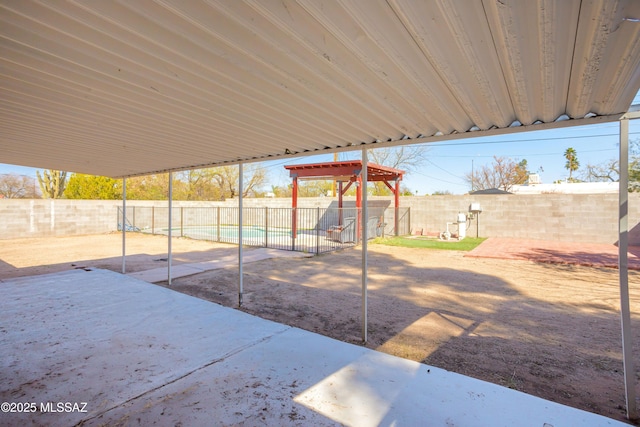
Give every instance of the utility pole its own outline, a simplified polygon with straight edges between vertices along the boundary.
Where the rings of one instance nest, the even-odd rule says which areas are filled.
[[[471,190],[473,193],[474,189],[474,182],[475,178],[474,173],[474,159],[472,159],[472,166],[471,183]]]

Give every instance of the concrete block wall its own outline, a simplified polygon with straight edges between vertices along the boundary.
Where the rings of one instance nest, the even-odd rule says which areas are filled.
[[[616,243],[618,239],[618,194],[565,194],[454,196],[401,197],[401,206],[411,206],[411,223],[413,229],[419,228],[432,233],[445,231],[447,222],[454,222],[458,212],[468,212],[470,203],[480,203],[483,210],[477,219],[478,229],[475,219],[468,223],[467,236],[475,236],[479,227],[479,237],[506,237],[555,240],[561,241],[593,243]],[[640,194],[632,193],[629,197],[629,243],[640,246]]]
[[[122,202],[113,201],[76,200],[23,199],[0,199],[0,239],[5,239],[86,234],[96,234],[105,233],[116,229],[116,206]]]
[[[616,243],[618,239],[618,194],[540,194],[536,195],[429,196],[400,198],[400,207],[410,207],[411,229],[421,228],[427,232],[438,233],[446,229],[446,223],[455,221],[458,212],[468,212],[470,203],[480,203],[483,210],[478,219],[480,237],[509,237],[597,243]],[[106,233],[117,231],[117,211],[122,205],[122,201],[66,200],[46,200],[0,199],[0,239]],[[640,246],[640,194],[632,193],[629,197],[629,243]],[[127,202],[129,219],[132,207],[154,207],[158,210],[155,216],[156,227],[167,226],[167,201],[141,201],[133,200]],[[174,201],[173,226],[179,226],[180,216],[180,207],[237,207],[237,199],[213,202],[196,202]],[[244,207],[291,208],[291,200],[287,198],[271,199],[244,199]],[[337,199],[320,197],[316,198],[300,198],[297,205],[301,208],[337,208]],[[393,199],[386,197],[369,197],[371,215],[379,215],[383,208],[393,208]],[[468,223],[467,236],[476,236],[476,219]],[[185,225],[198,220],[192,212],[185,216]],[[345,198],[344,207],[351,208],[355,206],[354,198]],[[136,209],[136,222],[143,221],[144,209]],[[393,218],[385,217],[385,223],[393,222]]]

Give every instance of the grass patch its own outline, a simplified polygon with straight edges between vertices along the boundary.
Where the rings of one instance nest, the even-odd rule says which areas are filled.
[[[415,248],[435,249],[444,250],[449,250],[468,251],[472,250],[482,243],[487,238],[466,238],[461,241],[454,240],[446,241],[431,238],[421,237],[410,238],[404,237],[391,237],[389,238],[375,238],[371,243],[376,244],[380,244],[392,246],[397,246]]]

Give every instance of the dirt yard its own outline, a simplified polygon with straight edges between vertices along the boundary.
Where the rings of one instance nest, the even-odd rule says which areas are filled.
[[[488,381],[557,402],[625,421],[618,286],[618,271],[614,269],[466,257],[463,252],[407,249],[377,245],[369,245],[369,340],[367,347]],[[361,252],[355,248],[304,259],[273,259],[244,265],[244,304],[242,310],[255,315],[360,345],[361,337]],[[120,234],[72,238],[11,240],[0,242],[0,279],[91,266],[120,271],[122,267]],[[237,307],[237,266],[173,280],[172,289],[228,306]],[[127,236],[128,271],[138,271],[166,265],[166,238],[131,234]],[[236,253],[238,247],[179,239],[173,239],[174,263],[196,262]],[[640,272],[629,272],[637,387],[640,373]]]

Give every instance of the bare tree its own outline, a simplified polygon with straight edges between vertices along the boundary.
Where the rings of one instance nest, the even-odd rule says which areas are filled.
[[[5,198],[33,198],[37,197],[35,179],[26,175],[20,175],[11,173],[13,174],[0,174],[0,195]]]
[[[408,174],[417,170],[422,166],[426,160],[426,154],[429,149],[423,145],[407,145],[405,146],[378,148],[367,151],[369,160],[373,163],[405,171]],[[390,191],[387,186],[380,182],[375,182],[373,186],[373,195],[389,195]]]
[[[471,186],[475,190],[480,190],[496,188],[509,191],[513,185],[522,184],[526,182],[528,177],[527,164],[526,160],[518,162],[510,158],[494,156],[493,164],[482,166],[479,170],[475,170],[465,175],[465,179]]]
[[[585,168],[581,173],[580,178],[586,182],[619,182],[620,172],[619,159],[613,158],[604,161],[598,164],[587,164]],[[629,152],[629,192],[635,192],[640,191],[640,139],[630,141]]]
[[[220,189],[222,198],[233,198],[239,194],[238,188],[239,182],[239,168],[236,166],[224,166],[211,169],[215,181]],[[256,163],[252,163],[243,166],[244,185],[243,196],[257,195],[258,189],[266,183],[267,175],[267,170],[261,165]]]
[[[405,146],[380,148],[368,150],[369,160],[374,163],[393,168],[403,170],[408,173],[414,171],[424,164],[425,155],[428,150],[427,146],[417,145],[407,145]]]
[[[617,182],[619,179],[619,163],[617,159],[610,159],[598,164],[587,164],[580,175],[580,180],[587,182]]]

